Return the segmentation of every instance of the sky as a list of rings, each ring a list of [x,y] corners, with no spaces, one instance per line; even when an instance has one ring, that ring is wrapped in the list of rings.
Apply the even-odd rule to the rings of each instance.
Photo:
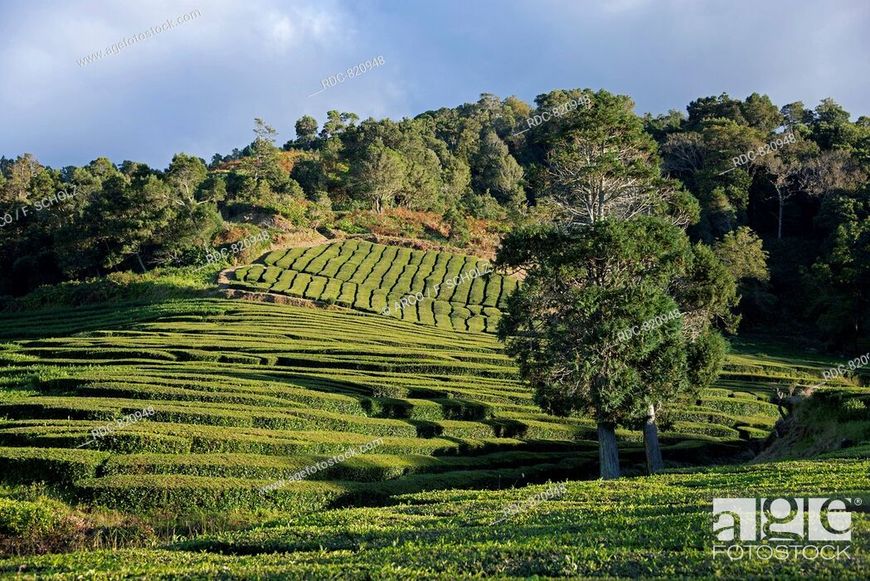
[[[191,153],[207,159],[251,142],[254,117],[261,117],[278,130],[278,145],[294,137],[294,121],[307,113],[322,122],[328,110],[353,111],[361,117],[412,117],[424,111],[476,101],[482,92],[518,97],[531,103],[537,95],[559,88],[601,88],[633,97],[638,113],[683,110],[692,99],[724,93],[741,99],[754,92],[768,94],[778,106],[799,100],[811,107],[831,96],[856,117],[870,114],[870,3],[865,0],[526,0],[241,0],[195,0],[79,1],[0,0],[0,156],[13,157],[28,152],[50,166],[82,165],[101,155],[118,162],[129,159],[165,169],[175,152]],[[322,90],[322,79],[380,57],[383,64]],[[105,49],[141,33],[141,38],[111,54]],[[168,19],[173,26],[154,34]],[[83,61],[100,50],[104,56]]]

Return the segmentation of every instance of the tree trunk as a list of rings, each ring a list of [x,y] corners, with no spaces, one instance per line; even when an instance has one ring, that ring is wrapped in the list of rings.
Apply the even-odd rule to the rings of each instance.
[[[142,268],[142,274],[147,273],[147,270],[141,258],[140,253],[137,252],[135,253],[141,268]]]
[[[653,474],[659,472],[663,469],[663,461],[659,442],[657,425],[656,424],[655,407],[652,403],[649,407],[648,415],[645,423],[643,432],[647,466],[649,474]]]
[[[600,476],[603,479],[609,479],[618,478],[620,474],[618,451],[614,424],[599,422],[597,427],[599,446]]]

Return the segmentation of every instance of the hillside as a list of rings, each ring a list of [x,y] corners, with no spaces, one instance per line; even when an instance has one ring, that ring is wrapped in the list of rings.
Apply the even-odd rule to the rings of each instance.
[[[547,579],[870,580],[870,95],[865,89],[870,3],[853,0],[816,6],[702,1],[481,2],[220,1],[169,11],[168,2],[3,2],[0,158],[0,580],[543,580]]]
[[[426,323],[460,331],[495,331],[500,315],[499,309],[516,286],[516,280],[493,272],[492,267],[487,261],[441,251],[425,251],[373,243],[354,239],[317,246],[274,251],[263,258],[263,265],[242,266],[234,271],[237,286],[270,291],[392,316],[406,321]]]
[[[17,530],[14,550],[41,551],[35,547],[80,548],[109,534],[114,546],[161,548],[160,552],[94,553],[87,567],[150,575],[201,574],[231,563],[238,575],[330,574],[348,567],[360,574],[395,574],[394,564],[437,536],[443,561],[433,555],[407,562],[416,575],[638,574],[655,570],[680,574],[746,571],[724,563],[710,564],[702,541],[674,534],[656,550],[640,539],[663,526],[670,531],[700,524],[712,496],[780,483],[795,491],[870,492],[866,464],[868,390],[839,378],[815,391],[835,405],[814,418],[851,408],[851,441],[827,443],[834,457],[811,464],[825,479],[807,474],[807,463],[735,466],[755,457],[780,417],[774,398],[778,388],[816,386],[833,359],[797,355],[777,345],[738,339],[715,386],[677,404],[663,421],[663,452],[672,474],[640,482],[644,457],[640,431],[618,430],[627,480],[583,483],[598,476],[595,422],[585,417],[560,418],[543,414],[490,330],[493,323],[457,316],[461,309],[496,317],[511,279],[489,274],[464,281],[420,310],[402,309],[399,317],[373,313],[395,299],[486,264],[466,257],[351,241],[274,251],[237,270],[232,286],[312,299],[328,309],[201,296],[132,303],[107,302],[79,307],[0,313],[0,475],[0,522],[35,523],[36,515],[77,531],[53,542],[33,523]],[[521,528],[492,527],[493,513],[544,490],[526,485],[567,480],[567,493],[520,518]],[[72,574],[79,561],[35,557],[0,561],[0,570]],[[562,547],[544,562],[532,556],[543,541]],[[797,451],[805,438],[794,430],[776,446]],[[614,533],[623,544],[600,550],[592,539]],[[164,565],[121,565],[120,560],[160,558]],[[275,552],[293,551],[292,563],[278,564]],[[656,551],[652,564],[640,565],[640,552]],[[439,304],[450,306],[453,317],[438,319]],[[689,470],[690,466],[729,465],[709,472]],[[867,520],[858,513],[856,533],[867,529]],[[220,556],[216,553],[257,554],[259,558]],[[196,537],[190,543],[173,544],[179,535]],[[321,468],[298,479],[299,472],[318,464]],[[105,531],[97,522],[122,520]],[[676,514],[661,507],[683,506]],[[352,450],[352,458],[331,462]],[[597,536],[588,537],[593,518]],[[612,498],[606,507],[593,499]]]
[[[594,477],[596,460],[594,426],[590,419],[547,417],[532,403],[531,394],[515,378],[515,369],[489,334],[460,334],[374,315],[214,299],[168,303],[153,320],[134,320],[146,314],[138,308],[96,307],[67,314],[61,327],[52,312],[2,316],[7,335],[15,327],[43,333],[43,338],[8,341],[0,355],[5,383],[19,382],[19,390],[4,393],[0,409],[0,459],[18,479],[73,484],[83,497],[134,510],[153,502],[261,503],[256,488],[282,478],[319,459],[380,437],[384,442],[373,453],[316,476],[316,482],[299,482],[275,495],[274,502],[288,505],[298,496],[323,495],[324,481],[346,480],[346,492],[379,488],[364,483],[395,479],[399,491],[478,484],[493,485],[559,476]],[[664,438],[677,459],[701,462],[717,452],[732,454],[765,437],[777,416],[776,407],[768,401],[772,386],[787,380],[809,381],[809,374],[780,370],[746,354],[734,359],[719,388],[707,390],[697,402],[685,402]],[[155,412],[146,419],[94,442],[90,432],[114,419],[147,408]],[[628,457],[642,458],[638,432],[623,431]],[[320,502],[330,502],[343,493],[333,490]]]

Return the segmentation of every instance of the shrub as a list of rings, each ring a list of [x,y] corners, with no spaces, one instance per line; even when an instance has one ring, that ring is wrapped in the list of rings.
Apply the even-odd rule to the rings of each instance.
[[[46,499],[40,499],[36,502],[16,500],[7,498],[0,498],[0,535],[18,536],[22,537],[26,535],[40,535],[57,529],[62,523],[64,506],[59,502]]]
[[[309,204],[306,213],[306,217],[312,228],[317,228],[323,226],[329,226],[333,225],[335,218],[332,208],[332,202],[326,192],[317,192],[314,203]]]
[[[450,231],[449,240],[454,246],[465,247],[471,242],[471,231],[467,219],[460,211],[455,208],[451,208],[444,216],[444,220],[448,224]]]
[[[56,552],[79,543],[84,533],[79,526],[83,524],[80,519],[73,518],[68,508],[60,502],[42,497],[32,501],[0,497],[0,554],[10,554]]]
[[[371,232],[366,228],[357,224],[350,219],[346,217],[335,222],[334,226],[338,229],[350,234],[365,234]]]

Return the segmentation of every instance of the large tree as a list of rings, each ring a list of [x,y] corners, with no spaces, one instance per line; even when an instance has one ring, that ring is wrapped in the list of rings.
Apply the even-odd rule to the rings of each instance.
[[[503,205],[515,206],[525,202],[525,197],[522,185],[523,171],[520,166],[510,154],[507,146],[494,131],[490,130],[483,133],[480,140],[479,151],[472,159],[473,185],[478,192],[487,192]]]
[[[245,202],[258,202],[265,203],[269,201],[274,193],[285,191],[289,181],[289,172],[282,167],[280,159],[280,151],[274,142],[278,132],[261,118],[255,118],[255,139],[246,149],[248,155],[242,159],[241,167],[244,171],[244,176],[254,181],[245,187],[235,190],[236,197]]]
[[[208,171],[203,159],[183,153],[174,156],[165,175],[165,179],[177,198],[176,204],[193,207],[203,202],[197,201],[197,193],[200,186],[206,179]]]
[[[635,115],[632,102],[628,97],[602,92],[583,96],[591,106],[579,106],[552,120],[540,130],[547,132],[546,137],[531,136],[547,149],[544,162],[545,190],[562,210],[564,223],[574,226],[588,225],[606,218],[626,219],[650,214],[669,214],[675,224],[686,225],[696,216],[697,204],[677,182],[662,178],[655,140],[645,132],[642,120]]]
[[[770,275],[767,263],[769,254],[763,247],[763,241],[746,225],[727,233],[713,246],[717,256],[726,267],[738,283],[738,287],[741,298],[741,310],[744,317],[757,322],[766,319],[775,305],[776,299],[770,291]]]
[[[378,140],[367,149],[364,157],[354,169],[354,180],[357,191],[366,199],[370,201],[375,212],[381,213],[385,207],[390,206],[394,203],[397,195],[403,190],[405,183],[406,165],[401,155]]]
[[[523,284],[511,297],[498,331],[509,354],[517,360],[521,376],[535,391],[536,402],[547,412],[558,415],[589,414],[597,421],[601,478],[615,478],[620,474],[615,430],[618,423],[633,426],[642,417],[655,429],[655,415],[661,406],[711,378],[702,369],[716,369],[721,362],[721,350],[704,348],[716,342],[710,322],[726,312],[734,302],[734,282],[706,247],[693,247],[684,232],[661,218],[641,217],[628,220],[605,219],[581,229],[548,228],[516,231],[506,237],[495,261],[500,267],[522,269],[527,273]],[[656,429],[645,430],[651,472],[661,466]],[[646,328],[645,322],[673,312],[682,312],[626,340],[619,340],[626,329]]]
[[[304,148],[309,146],[316,140],[317,136],[318,123],[314,118],[308,115],[304,115],[295,122],[296,144],[297,145]]]

